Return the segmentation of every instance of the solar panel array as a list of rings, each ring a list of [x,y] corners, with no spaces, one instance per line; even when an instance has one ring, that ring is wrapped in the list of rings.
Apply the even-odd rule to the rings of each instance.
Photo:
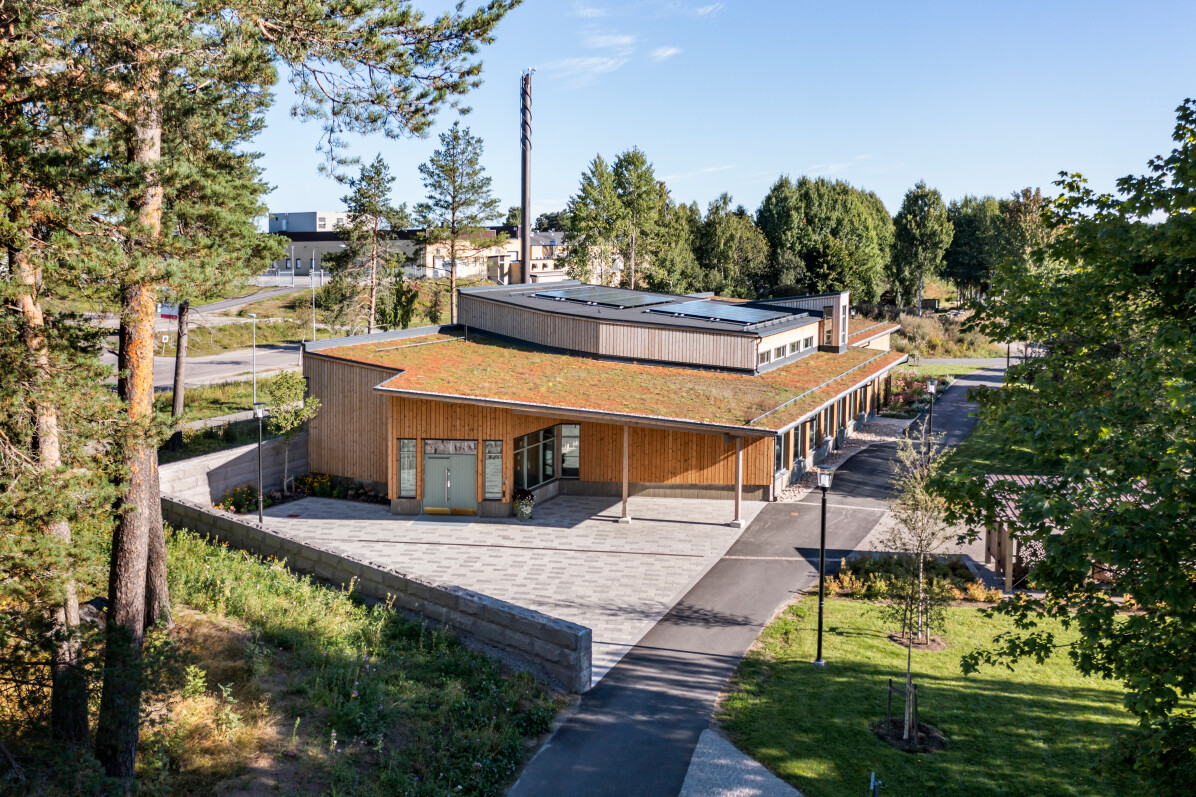
[[[557,300],[562,300],[620,308],[643,307],[672,301],[672,297],[652,295],[624,289],[595,286],[582,286],[536,292],[535,297]]]
[[[717,304],[707,301],[690,301],[671,305],[663,308],[652,308],[650,312],[666,315],[710,320],[747,326],[786,317],[790,314],[731,304]]]

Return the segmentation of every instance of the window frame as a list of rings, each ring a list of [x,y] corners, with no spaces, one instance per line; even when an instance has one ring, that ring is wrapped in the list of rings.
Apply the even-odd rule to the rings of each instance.
[[[418,491],[418,471],[419,447],[417,438],[397,438],[397,452],[398,456],[396,498],[416,499]],[[404,460],[405,454],[411,457],[409,466],[410,480],[410,494],[404,493],[404,477],[405,473]],[[410,449],[404,452],[405,444],[410,444]]]

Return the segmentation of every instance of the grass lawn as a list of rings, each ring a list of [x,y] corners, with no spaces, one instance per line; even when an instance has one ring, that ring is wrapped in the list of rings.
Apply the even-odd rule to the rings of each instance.
[[[144,730],[139,765],[144,784],[157,786],[153,793],[192,795],[234,792],[240,794],[427,795],[499,793],[533,749],[529,742],[547,730],[561,701],[529,676],[503,672],[494,661],[467,649],[449,635],[406,620],[384,606],[367,607],[347,593],[292,574],[277,559],[260,559],[210,542],[183,530],[169,534],[171,593],[179,612],[179,626],[169,633],[192,667],[168,684],[168,692],[150,711],[166,712]]]
[[[244,411],[252,409],[253,383],[250,379],[226,383],[189,387],[184,391],[184,405],[188,420],[200,420]],[[155,401],[156,411],[170,413],[173,402],[173,390],[167,390],[156,394]],[[259,378],[258,385],[259,390],[274,377]]]
[[[894,370],[899,373],[912,374],[920,378],[953,376],[954,377],[970,374],[985,368],[985,366],[973,365],[928,364],[915,366],[903,365]]]
[[[253,323],[233,323],[194,328],[189,331],[188,357],[196,357],[251,348],[253,341]],[[264,322],[257,324],[256,337],[258,345],[293,344],[312,337],[310,327],[296,322]],[[172,329],[168,343],[164,348],[159,342],[155,350],[155,356],[175,356],[176,335]],[[319,330],[321,336],[328,337],[333,334],[327,330]]]
[[[989,668],[965,677],[959,665],[961,653],[988,643],[995,633],[1012,627],[1004,618],[988,619],[972,608],[947,609],[945,651],[913,653],[914,680],[919,686],[920,719],[934,726],[950,741],[947,750],[918,756],[900,752],[874,736],[870,726],[884,717],[887,678],[903,679],[906,651],[889,641],[872,604],[832,599],[826,603],[825,670],[810,665],[815,655],[817,599],[807,599],[788,609],[767,627],[739,669],[722,704],[721,721],[738,747],[810,797],[865,794],[873,770],[886,784],[885,794],[908,796],[935,795],[1068,797],[1111,794],[1111,788],[1090,769],[1117,733],[1135,724],[1120,702],[1124,691],[1115,683],[1080,675],[1064,655],[1040,664],[1022,663],[1013,671]]]
[[[958,447],[951,452],[945,465],[949,470],[958,471],[971,468],[985,474],[1002,475],[1049,475],[1058,471],[1058,464],[1025,448],[1010,446],[996,425],[981,420]]]

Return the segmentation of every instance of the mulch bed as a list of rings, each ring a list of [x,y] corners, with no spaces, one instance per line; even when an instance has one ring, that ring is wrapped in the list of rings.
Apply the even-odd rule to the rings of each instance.
[[[929,753],[944,750],[948,745],[948,741],[934,727],[922,722],[918,722],[918,731],[916,738],[912,730],[909,739],[903,739],[904,721],[902,717],[893,717],[887,723],[883,720],[873,725],[873,732],[881,739],[893,747],[905,752],[918,753]]]
[[[946,641],[942,637],[936,636],[931,636],[928,642],[915,641],[913,645],[914,650],[923,651],[940,651],[946,649],[947,645]],[[895,633],[888,634],[889,641],[901,647],[909,647],[909,638]]]

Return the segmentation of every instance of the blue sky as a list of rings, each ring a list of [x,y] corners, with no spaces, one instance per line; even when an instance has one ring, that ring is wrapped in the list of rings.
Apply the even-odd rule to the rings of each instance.
[[[615,1],[527,0],[499,24],[495,43],[482,51],[484,84],[465,100],[474,109],[463,120],[486,144],[484,163],[503,206],[517,204],[519,193],[519,76],[524,67],[534,67],[533,212],[562,209],[596,153],[610,159],[633,145],[643,149],[678,201],[707,203],[725,190],[753,211],[779,174],[827,176],[875,191],[894,213],[905,191],[922,178],[949,199],[971,194],[1006,195],[1022,186],[1049,186],[1060,170],[1083,172],[1097,188],[1110,189],[1116,177],[1143,171],[1148,158],[1170,150],[1175,106],[1196,90],[1196,2],[830,3],[686,0]],[[343,188],[317,173],[319,127],[289,117],[293,97],[284,85],[255,145],[273,192],[267,200],[271,211],[340,210]],[[417,167],[437,146],[436,135],[458,116],[448,110],[428,139],[357,138],[353,150],[368,159],[381,152],[397,177],[394,199],[412,204],[423,197]],[[416,1],[431,12],[444,4]]]

